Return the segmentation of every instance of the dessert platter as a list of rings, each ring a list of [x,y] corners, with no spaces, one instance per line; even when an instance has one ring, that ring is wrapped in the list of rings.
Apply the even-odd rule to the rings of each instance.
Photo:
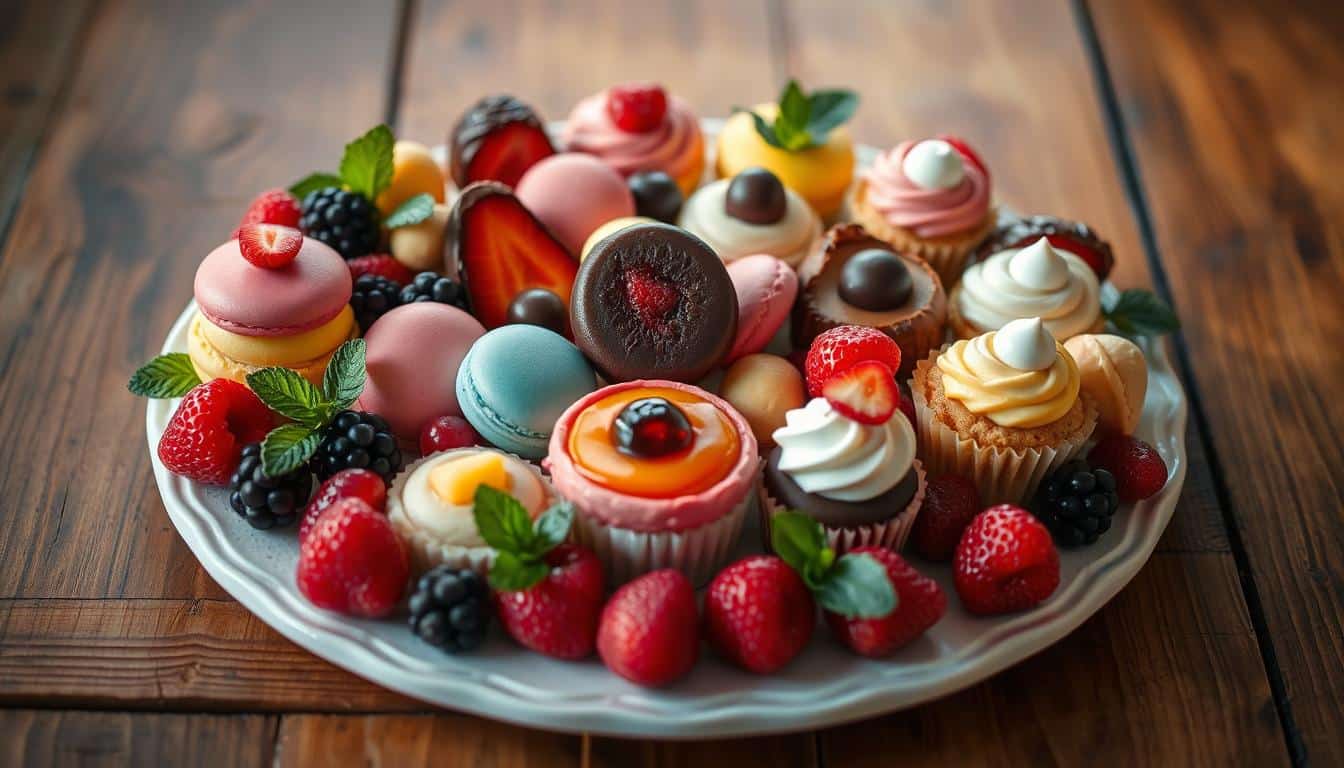
[[[375,683],[445,707],[548,729],[684,739],[815,728],[908,707],[972,685],[1059,640],[1100,608],[1142,568],[1174,511],[1185,473],[1185,398],[1157,337],[1177,326],[1172,312],[1149,293],[1107,283],[1116,255],[1087,224],[1050,215],[1019,216],[998,204],[989,160],[960,137],[917,137],[885,149],[854,144],[846,127],[859,98],[844,89],[806,91],[791,81],[775,101],[709,120],[655,83],[618,84],[579,102],[563,122],[549,124],[513,96],[487,96],[465,110],[440,148],[398,139],[382,125],[348,143],[334,169],[261,193],[198,267],[191,300],[156,357],[132,375],[129,390],[148,399],[147,434],[158,486],[173,524],[213,578],[257,616],[302,647]]]

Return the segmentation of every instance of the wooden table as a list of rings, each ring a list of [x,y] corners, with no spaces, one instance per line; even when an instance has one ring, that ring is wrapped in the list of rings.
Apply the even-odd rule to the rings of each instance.
[[[1344,764],[1344,503],[1343,392],[1344,296],[1344,4],[1261,0],[929,1],[504,0],[317,3],[139,0],[4,1],[0,35],[0,541],[0,763],[250,765],[414,764],[800,766],[958,764]],[[407,136],[438,143],[459,111],[481,93],[509,90],[559,118],[576,99],[618,79],[655,78],[711,116],[771,96],[787,76],[857,88],[864,98],[854,133],[874,145],[944,131],[971,136],[991,162],[999,195],[1018,209],[1086,219],[1115,243],[1119,285],[1150,285],[1175,305],[1185,326],[1171,344],[1193,406],[1188,441],[1192,463],[1178,513],[1149,564],[1113,602],[1061,643],[987,682],[929,706],[841,728],[765,739],[676,744],[556,735],[425,708],[317,660],[254,619],[205,575],[167,520],[152,478],[143,433],[143,406],[124,391],[129,372],[153,353],[188,296],[198,258],[226,236],[253,193],[334,163],[343,142],[382,119]]]

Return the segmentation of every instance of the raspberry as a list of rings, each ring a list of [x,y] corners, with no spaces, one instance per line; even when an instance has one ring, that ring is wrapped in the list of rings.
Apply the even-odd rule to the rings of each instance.
[[[979,514],[967,528],[956,548],[953,565],[955,587],[966,609],[974,614],[987,615],[1015,612],[1033,607],[1051,595],[1059,584],[1060,577],[1058,552],[1046,527],[1026,510],[1002,503]]]
[[[808,352],[805,363],[805,373],[809,396],[814,397],[821,396],[826,381],[836,374],[865,361],[875,361],[883,363],[893,371],[900,370],[901,352],[899,346],[887,335],[875,329],[861,326],[845,325],[828,330],[815,338]]]
[[[931,561],[946,561],[951,559],[963,532],[981,509],[977,488],[970,480],[960,475],[946,474],[931,480],[928,484],[924,501],[912,528],[911,537],[914,548],[924,558]]]
[[[611,87],[608,91],[606,108],[609,116],[620,130],[631,133],[641,133],[653,130],[662,123],[667,111],[667,97],[662,87],[652,83],[630,83]]]
[[[423,427],[419,440],[421,455],[427,456],[433,453],[481,444],[481,437],[466,419],[455,415],[444,415],[432,420]]]
[[[661,280],[648,271],[642,270],[632,270],[626,274],[626,292],[628,301],[646,325],[652,327],[660,326],[676,308],[681,295],[676,287]]]
[[[277,269],[292,263],[298,254],[303,244],[303,235],[296,229],[272,224],[252,224],[241,227],[237,233],[241,255],[253,265],[266,269]]]
[[[773,556],[759,555],[745,558],[725,568],[711,581],[705,597],[704,612],[705,625],[710,643],[724,658],[750,672],[768,674],[780,669],[801,652],[810,639],[816,622],[816,610],[813,596],[797,572],[783,560]]]
[[[1105,469],[1114,476],[1120,501],[1128,504],[1152,497],[1163,488],[1167,481],[1168,471],[1164,460],[1155,448],[1143,441],[1133,437],[1120,434],[1112,434],[1103,438],[1088,454],[1088,463],[1095,468]]]
[[[827,611],[825,615],[828,624],[836,638],[860,655],[876,658],[889,655],[918,637],[940,620],[946,611],[946,597],[936,581],[921,574],[911,566],[899,555],[886,548],[876,547],[861,547],[851,551],[868,555],[883,565],[897,597],[896,609],[882,618],[855,619]]]
[[[262,441],[274,423],[273,416],[265,404],[245,385],[226,379],[213,379],[194,388],[185,396],[171,417],[158,445],[158,454],[165,467],[174,473],[208,485],[225,485],[239,465],[243,448],[246,444]]]
[[[562,544],[549,551],[544,558],[549,570],[542,581],[524,590],[497,593],[497,605],[501,622],[510,636],[521,645],[536,652],[566,660],[581,659],[591,654],[595,647],[598,624],[605,594],[604,578],[601,563],[591,551],[572,545]]]
[[[400,540],[386,516],[360,499],[351,497],[340,500],[319,519],[300,546],[300,553],[295,579],[300,592],[317,607],[359,617],[377,618],[390,614],[401,599],[409,574],[408,560]]]
[[[298,202],[287,190],[276,188],[264,192],[252,201],[239,224],[239,228],[254,224],[272,224],[298,229],[301,215],[301,210]]]
[[[302,543],[320,516],[338,501],[345,498],[359,498],[377,510],[385,510],[387,494],[387,485],[380,476],[368,469],[345,469],[338,472],[323,482],[307,506],[301,519],[298,534],[299,541]]]
[[[415,276],[411,269],[388,254],[371,254],[351,259],[346,263],[351,272],[352,280],[356,280],[364,274],[373,274],[387,279],[401,286],[409,284]]]
[[[601,615],[596,645],[602,660],[613,672],[637,684],[648,686],[664,686],[688,673],[698,659],[699,647],[697,606],[694,589],[689,581],[679,570],[665,569],[646,574],[620,588],[608,601]]]

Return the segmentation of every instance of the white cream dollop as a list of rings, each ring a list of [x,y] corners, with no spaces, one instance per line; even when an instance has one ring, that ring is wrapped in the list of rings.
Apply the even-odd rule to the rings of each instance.
[[[725,200],[731,179],[721,179],[698,189],[685,203],[676,224],[705,241],[719,256],[724,263],[730,263],[744,256],[763,253],[777,257],[794,268],[806,257],[821,234],[821,221],[806,201],[794,191],[786,188],[786,210],[783,219],[772,224],[757,225],[729,216],[725,210]]]
[[[1094,272],[1081,258],[1065,250],[1056,248],[1043,238],[1025,248],[1000,251],[967,269],[954,293],[957,310],[963,318],[982,332],[999,329],[1015,319],[1039,317],[1048,331],[1059,340],[1092,330],[1100,318],[1100,287]]]
[[[901,481],[911,469],[915,457],[916,439],[911,423],[898,411],[882,425],[864,425],[838,413],[824,398],[814,398],[802,408],[790,410],[786,415],[786,425],[774,431],[773,438],[781,450],[778,466],[804,491],[837,501],[848,502],[866,501],[885,493]]]
[[[965,177],[965,168],[960,154],[948,142],[938,139],[923,140],[910,149],[902,161],[902,171],[909,181],[922,189],[939,190],[956,188]]]
[[[1011,321],[998,330],[993,337],[993,353],[1001,362],[1019,371],[1041,371],[1052,366],[1057,356],[1056,339],[1048,332],[1039,316]],[[976,339],[974,344],[991,337],[987,334]]]
[[[433,535],[439,543],[467,547],[486,546],[476,527],[473,504],[455,505],[447,502],[435,493],[430,484],[430,477],[438,466],[455,461],[470,453],[491,450],[467,448],[444,452],[420,463],[405,482],[401,500],[407,518],[421,530]],[[534,519],[543,511],[546,500],[546,494],[540,480],[522,461],[511,456],[505,456],[504,465],[510,481],[509,491],[523,506]]]

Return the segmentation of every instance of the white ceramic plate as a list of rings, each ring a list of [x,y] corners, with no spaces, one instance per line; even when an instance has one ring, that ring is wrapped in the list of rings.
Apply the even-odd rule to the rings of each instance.
[[[520,649],[495,626],[483,651],[468,655],[448,656],[416,640],[401,618],[384,621],[354,620],[314,608],[299,594],[293,580],[298,547],[294,531],[256,531],[228,508],[225,490],[208,488],[168,473],[154,450],[177,401],[149,401],[145,425],[157,484],[172,523],[211,576],[236,599],[273,628],[307,650],[370,681],[430,703],[488,717],[551,730],[671,738],[711,738],[816,728],[902,709],[969,687],[1058,641],[1082,623],[1124,587],[1148,559],[1174,511],[1187,469],[1184,438],[1187,410],[1184,394],[1160,343],[1144,343],[1151,376],[1138,435],[1158,448],[1172,473],[1162,493],[1136,506],[1122,508],[1111,531],[1095,546],[1079,551],[1061,550],[1061,587],[1044,603],[1029,612],[1000,618],[974,618],[961,608],[953,587],[950,567],[915,562],[921,570],[937,579],[949,597],[947,616],[922,638],[885,661],[865,660],[846,651],[820,625],[809,648],[782,672],[766,678],[747,674],[718,661],[707,648],[691,676],[665,692],[642,689],[614,676],[596,658],[577,663],[555,661]],[[186,308],[169,333],[162,352],[184,351],[193,304]],[[750,529],[743,534],[742,551],[749,552],[760,538]],[[860,165],[869,163],[876,151],[864,146],[858,152]],[[706,132],[716,132],[719,124],[706,121]]]

